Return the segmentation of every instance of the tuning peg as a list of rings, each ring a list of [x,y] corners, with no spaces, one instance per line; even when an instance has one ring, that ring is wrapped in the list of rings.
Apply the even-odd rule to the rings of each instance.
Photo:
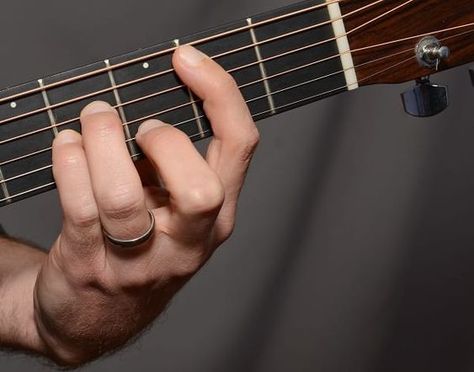
[[[401,95],[404,106],[405,112],[416,117],[428,117],[436,115],[445,110],[449,106],[448,97],[448,91],[446,86],[440,86],[431,83],[429,79],[425,77],[416,81],[416,87],[405,92]]]
[[[471,79],[471,81],[474,87],[474,70],[469,70],[470,75]]]

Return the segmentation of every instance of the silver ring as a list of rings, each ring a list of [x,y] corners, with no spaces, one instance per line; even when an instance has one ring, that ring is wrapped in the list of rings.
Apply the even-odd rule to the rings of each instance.
[[[108,241],[114,245],[123,248],[134,248],[148,241],[153,235],[155,228],[155,217],[152,211],[148,209],[148,213],[150,217],[150,226],[144,234],[137,238],[133,239],[119,239],[112,236],[103,228],[103,232]]]

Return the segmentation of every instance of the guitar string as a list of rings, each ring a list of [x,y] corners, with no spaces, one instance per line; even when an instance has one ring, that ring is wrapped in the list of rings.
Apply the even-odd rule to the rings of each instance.
[[[6,124],[29,116],[52,110],[102,94],[106,93],[145,81],[167,75],[172,74],[176,71],[173,68],[162,71],[106,88],[64,101],[48,105],[44,107],[0,120],[0,125]],[[342,20],[384,1],[385,0],[377,0],[369,4],[344,15],[336,19],[327,21],[309,26],[280,35],[268,39],[253,43],[209,57],[214,60],[249,49],[300,34],[312,30],[329,25],[338,20]],[[229,71],[229,73],[237,71],[272,60],[271,56],[269,59],[265,60],[256,61],[248,65],[240,66]],[[321,41],[312,45],[312,47],[318,46],[347,36],[352,32],[348,32],[347,34]],[[179,85],[169,89],[165,93],[171,92],[185,87],[185,85]],[[126,106],[136,102],[129,102],[114,106],[117,108]],[[47,86],[43,86],[43,91],[47,91]],[[408,0],[410,2],[415,0]]]
[[[40,155],[40,154],[51,150],[53,148],[49,147],[41,150],[12,159],[0,163],[0,167],[7,164],[25,159],[32,156]],[[468,33],[474,32],[474,30],[470,30],[465,32],[450,36],[443,39],[442,40],[442,41],[446,41],[446,40],[464,35]],[[407,49],[407,50],[400,52],[396,53],[392,55],[380,58],[373,61],[377,61],[381,59],[388,58],[395,55],[405,53],[409,51],[411,51],[411,49]],[[11,182],[12,178],[18,178],[18,176],[13,176],[13,177],[6,180]],[[138,121],[145,120],[145,118],[141,118],[143,119],[136,120],[134,121]],[[160,113],[155,114],[151,117],[155,116],[160,115]],[[28,172],[28,174],[30,174],[36,170],[31,170],[33,171]],[[190,121],[196,120],[194,118],[189,120]],[[365,64],[372,62],[370,61]],[[361,67],[359,66],[361,65],[357,66],[355,67]]]
[[[276,110],[278,110],[300,104],[306,101],[310,101],[322,96],[337,92],[339,90],[343,90],[349,87],[347,85],[342,87],[338,88],[309,97],[277,107]],[[39,186],[34,188],[0,200],[0,202],[11,201],[17,198],[36,191],[55,185],[55,181],[47,184]],[[407,62],[411,61],[413,57],[410,57],[389,67],[381,70],[360,80],[360,81],[364,81],[389,70],[399,66]],[[254,119],[258,116],[264,115],[273,111],[274,110],[269,110],[251,115]],[[188,137],[191,139],[203,135],[200,133]],[[202,133],[207,134],[212,134],[212,130],[207,130]],[[137,154],[132,156],[132,158],[141,156],[143,154]],[[126,142],[134,140],[136,138],[126,141]],[[455,37],[455,35],[450,37]],[[199,117],[203,118],[204,116]],[[468,32],[462,33],[464,34]]]
[[[299,100],[280,106],[276,107],[276,110],[279,110],[296,105],[304,102],[313,100],[328,94],[335,93],[340,90],[341,91],[345,90],[349,86],[347,85],[328,91]],[[0,203],[8,201],[10,202],[18,198],[35,192],[49,187],[54,187],[56,183],[55,182],[51,182],[46,184],[18,193],[7,198],[0,199]],[[399,66],[404,63],[411,61],[413,57],[409,57],[401,62],[393,65],[367,77],[367,79],[375,75]],[[269,110],[251,115],[254,119],[258,116],[264,115],[273,111],[274,110]],[[203,134],[199,133],[188,137],[192,140],[192,139],[199,137]],[[212,130],[209,129],[203,132],[205,134],[212,134]],[[130,157],[133,158],[141,156],[143,154],[137,154]],[[130,141],[135,140],[135,138],[127,141],[126,142]],[[362,81],[366,79],[362,79]]]
[[[152,53],[123,62],[76,76],[68,79],[64,79],[55,83],[50,84],[6,97],[0,99],[0,103],[6,102],[24,96],[40,92],[44,89],[49,89],[80,80],[103,73],[104,73],[133,64],[174,52],[179,47],[175,46],[164,50]],[[244,26],[214,35],[196,40],[187,44],[190,45],[197,45],[241,32],[250,30],[255,27],[258,27],[289,18],[327,7],[329,5],[344,2],[349,0],[331,0],[326,3],[315,5],[275,17],[249,25]]]
[[[35,156],[48,151],[52,150],[52,146],[44,149],[1,162],[0,167],[2,167],[11,163],[23,160],[30,157]],[[306,68],[316,63],[314,62],[308,64],[284,71],[274,75],[268,76],[267,78],[258,80],[258,81],[245,84],[238,87],[240,89],[245,86],[253,83],[260,82],[265,80],[267,81],[276,77],[285,75],[300,69]],[[392,57],[412,51],[412,48],[403,51],[382,57],[372,61],[369,61],[354,67],[355,68],[374,62],[380,61],[380,60]],[[152,117],[157,116],[175,109],[181,108],[183,107],[172,107],[163,111],[155,113],[149,116]],[[124,125],[129,125],[139,121],[146,120],[147,117],[143,117],[123,124]],[[342,73],[353,68],[348,68],[328,75],[331,76],[337,74]],[[181,106],[189,105],[187,103]],[[197,99],[194,103],[198,103]],[[9,178],[7,181],[12,180]],[[73,120],[78,121],[79,119]],[[2,182],[0,180],[0,185]],[[320,79],[325,77],[321,77]]]
[[[325,62],[348,53],[355,53],[366,50],[389,45],[395,43],[407,41],[411,39],[418,38],[428,35],[441,33],[455,30],[467,27],[474,26],[474,23],[469,23],[467,24],[453,27],[445,29],[422,34],[377,44],[352,50],[341,53],[316,61],[304,66],[300,66],[294,69],[287,71],[289,73],[316,64]],[[56,124],[53,126],[46,126],[33,131],[28,132],[0,141],[0,145],[4,144],[36,134],[51,130],[53,127],[58,128],[70,124],[79,120],[81,118],[77,117]],[[155,93],[133,100],[135,102],[130,102],[120,105],[112,106],[115,108],[122,107],[127,104],[135,103],[138,101],[149,99],[160,95],[165,94],[177,89],[176,87]],[[164,112],[158,112],[150,117],[166,113],[198,103],[203,101],[196,99],[188,101],[184,104],[166,109]],[[272,59],[276,59],[289,54],[295,53],[295,49],[270,57]],[[238,88],[244,88],[264,81],[267,79],[261,79],[244,84]],[[6,163],[12,162],[10,159],[0,163],[0,167]],[[124,127],[138,120],[124,123]],[[277,77],[282,75],[284,73],[280,73],[271,77]],[[236,69],[226,71],[230,73],[235,71]]]
[[[313,79],[272,92],[272,96],[309,84],[325,79],[329,77],[344,73],[346,71],[352,69],[351,67],[346,69],[342,70]],[[3,183],[7,183],[15,180],[41,171],[52,167],[52,164],[29,171],[25,173],[14,176],[4,180],[0,180],[0,185]],[[174,108],[173,108],[133,120],[126,123],[128,125],[133,124],[158,116]],[[391,55],[382,57],[353,67],[356,68],[388,58],[392,57],[396,55],[402,54],[412,51],[408,49],[401,52],[395,53]],[[245,101],[246,104],[270,97],[270,94],[263,94],[249,99]],[[205,117],[203,116],[197,116],[173,125],[173,126],[177,128],[187,123],[203,118]],[[17,161],[19,159],[14,159],[1,163],[0,166]],[[48,148],[40,151],[43,152],[52,150],[52,146]],[[125,141],[127,143],[136,139],[132,138]],[[284,75],[290,72],[286,71],[278,75]],[[29,156],[30,155],[21,156],[21,160]],[[266,80],[269,80],[273,77],[267,77]]]
[[[300,103],[318,98],[348,88],[348,84],[347,85],[314,95],[301,100],[277,107],[276,110],[279,110]],[[284,88],[278,91],[272,92],[271,95],[275,95],[290,90],[295,89],[304,85],[309,84],[333,75],[342,73],[346,70],[342,70],[331,74],[304,82],[299,84]],[[52,164],[46,166],[0,181],[0,184],[8,183],[20,178],[52,168]],[[413,59],[411,55],[409,58],[405,59],[398,63],[390,66],[360,80],[362,82],[386,71],[392,69]],[[399,52],[363,63],[354,67],[355,69],[371,63],[377,62],[381,60],[412,51],[412,47],[403,51]],[[174,127],[178,127],[201,118],[206,118],[202,115],[173,125]],[[269,98],[270,94],[266,94],[247,100],[246,104],[261,99]],[[274,110],[268,110],[251,115],[255,118],[272,112]],[[463,35],[465,34],[474,32],[473,30],[444,38],[442,41]],[[191,140],[195,137],[204,135],[210,132],[210,130],[205,130],[207,131],[190,136]],[[125,140],[125,143],[136,141],[136,138]],[[132,159],[141,156],[141,153],[130,156]],[[142,121],[148,119],[144,117],[136,120],[134,122]],[[161,114],[160,113],[150,115],[150,118]],[[45,151],[53,149],[51,147]],[[132,122],[127,123],[131,124]]]
[[[451,36],[448,38],[457,37],[459,36],[459,34],[457,35]],[[316,97],[311,97],[306,99],[302,101],[305,101]],[[254,117],[257,116],[264,114],[262,113],[258,113],[260,114],[255,114]],[[299,102],[295,102],[288,105],[290,105],[290,106],[298,103]],[[348,86],[339,88],[340,89],[348,88],[346,87]],[[443,32],[446,30],[441,30],[437,32]],[[462,34],[468,33],[473,31],[468,31]],[[327,94],[329,93],[324,93],[321,95]],[[280,107],[276,109],[281,109],[281,107]],[[467,26],[471,25],[472,24],[468,24]],[[407,40],[408,39],[403,39],[403,40]],[[195,120],[195,118],[191,119],[194,120]],[[193,136],[194,137],[198,135]],[[45,187],[47,186],[42,186]],[[460,27],[462,27],[461,25]],[[407,38],[409,39],[411,38]],[[134,140],[133,138],[132,140]],[[14,195],[13,197],[15,197]]]

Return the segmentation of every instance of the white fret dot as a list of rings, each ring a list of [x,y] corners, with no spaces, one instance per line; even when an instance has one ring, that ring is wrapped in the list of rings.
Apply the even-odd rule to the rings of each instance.
[[[143,67],[144,69],[148,69],[150,67],[149,63],[145,62],[144,64],[143,62]]]
[[[11,108],[14,109],[17,107],[17,103],[15,102],[11,102],[10,105]]]

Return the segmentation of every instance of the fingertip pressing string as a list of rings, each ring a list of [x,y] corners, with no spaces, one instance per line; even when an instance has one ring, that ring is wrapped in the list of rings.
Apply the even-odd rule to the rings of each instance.
[[[469,23],[464,25],[453,27],[446,29],[440,30],[430,33],[423,34],[369,46],[346,52],[345,53],[351,52],[354,53],[365,50],[384,46],[425,36],[429,34],[451,31],[472,26],[474,26],[474,23]],[[276,110],[280,110],[303,102],[313,100],[319,97],[344,90],[349,87],[347,85],[328,91],[297,101],[281,106],[277,107]],[[382,15],[351,30],[345,35],[339,36],[341,37],[346,36],[364,27],[382,17],[387,15],[412,2],[414,0],[410,0],[386,12]],[[344,72],[346,70],[342,70],[334,73],[304,82],[294,86],[288,87],[276,92],[272,92],[273,95],[292,89]],[[54,185],[54,182],[52,182],[20,193],[1,200],[0,201],[1,202],[14,199],[29,193],[31,193]],[[10,182],[14,180],[52,167],[52,165],[48,165],[41,168],[36,169],[26,173],[1,181],[0,184]],[[0,166],[27,158],[28,157],[49,151],[52,148],[46,148],[48,149],[39,150],[30,154],[24,155],[17,158],[8,160],[0,164]],[[282,72],[266,78],[269,79],[284,75],[297,70],[308,67],[317,63],[321,63],[322,60],[318,60],[303,66],[299,66],[293,69]],[[379,71],[361,80],[363,81],[409,61],[413,59],[412,57]],[[131,122],[124,123],[124,125],[128,125],[145,120],[148,118],[157,116],[164,113],[163,111],[143,118],[137,119]],[[178,106],[167,109],[165,113],[194,103],[201,102],[201,100],[194,100],[194,101]],[[186,121],[175,124],[174,126],[178,127],[186,123],[205,117],[202,115]],[[191,139],[211,133],[211,129],[206,131],[190,136]],[[246,101],[247,103],[268,97],[270,95],[267,94],[262,96],[256,97]],[[447,39],[474,32],[474,29],[445,38]],[[268,114],[272,109],[252,115],[254,118]],[[156,95],[165,94],[161,91],[148,96],[139,98],[138,100],[146,99]],[[261,79],[257,81],[248,83],[238,88],[242,88],[262,81],[265,79]],[[364,65],[386,58],[391,56],[385,56],[376,60],[369,61],[361,65]],[[411,51],[410,49],[396,53],[394,55],[402,54]],[[342,54],[339,54],[334,56],[325,58],[324,60],[335,58]],[[70,123],[79,120],[77,119],[71,119],[66,123]],[[135,154],[131,157],[133,158],[141,156],[143,154]],[[136,138],[129,138],[126,142],[134,141]],[[290,51],[283,54],[286,55],[296,52],[294,51]],[[273,59],[281,57],[281,55],[269,57]],[[122,105],[132,104],[130,100]],[[178,89],[185,86],[183,86],[171,88],[172,89]],[[37,132],[31,132],[24,135],[30,135]],[[245,66],[243,67],[238,67],[239,70],[249,66]],[[66,121],[62,123],[58,125],[65,125]],[[259,43],[268,42],[268,40],[265,40]],[[344,0],[334,1],[333,3],[339,2]],[[280,34],[279,38],[286,37],[281,35]],[[258,24],[253,24],[252,27],[254,27]],[[360,65],[353,68],[356,68],[362,66]],[[234,51],[228,51],[229,54]],[[129,82],[130,85],[135,82]],[[375,2],[376,3],[380,2],[380,0]],[[334,38],[328,41],[335,40]],[[220,58],[215,56],[213,58]],[[135,63],[130,61],[129,61],[129,63]],[[167,72],[160,72],[163,74]],[[253,45],[246,47],[252,47]],[[117,65],[113,67],[117,68]],[[295,30],[292,34],[296,32]],[[348,16],[349,14],[344,15]]]

